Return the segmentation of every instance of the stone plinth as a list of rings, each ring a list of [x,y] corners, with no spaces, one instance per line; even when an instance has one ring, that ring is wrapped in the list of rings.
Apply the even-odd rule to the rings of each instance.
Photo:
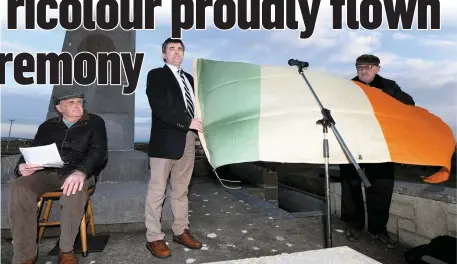
[[[396,181],[390,209],[390,216],[387,228],[390,233],[397,237],[394,239],[408,246],[413,247],[424,244],[428,244],[433,238],[442,235],[456,236],[456,222],[457,216],[456,189],[432,185]],[[341,186],[339,182],[331,183],[332,213],[341,218]]]
[[[85,103],[84,107],[90,112],[100,116],[104,119],[107,131],[109,155],[107,165],[99,178],[102,181],[116,182],[145,181],[149,179],[148,166],[148,158],[145,153],[134,150],[134,125],[135,103],[135,95],[122,95],[122,84],[126,84],[127,79],[123,70],[121,67],[121,85],[98,85],[96,82],[88,86],[82,86],[75,83],[72,85],[55,85],[52,92],[52,96],[64,90],[79,91],[85,93]],[[120,28],[109,31],[96,30],[90,31],[81,28],[73,31],[67,31],[65,37],[62,49],[62,52],[68,52],[74,56],[81,52],[89,52],[95,55],[99,52],[126,52],[135,53],[136,38],[135,31],[126,31]],[[47,117],[47,119],[58,116],[51,97]]]

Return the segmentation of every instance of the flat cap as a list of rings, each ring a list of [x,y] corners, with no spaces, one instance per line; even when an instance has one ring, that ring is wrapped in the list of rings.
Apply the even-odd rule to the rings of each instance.
[[[377,65],[377,67],[380,63],[380,59],[376,56],[371,54],[364,54],[360,56],[356,59],[356,65],[364,64],[365,65]]]
[[[55,105],[59,104],[60,102],[60,101],[69,99],[80,98],[84,98],[84,94],[82,92],[68,91],[62,91],[64,92],[56,93],[56,94],[53,98]]]

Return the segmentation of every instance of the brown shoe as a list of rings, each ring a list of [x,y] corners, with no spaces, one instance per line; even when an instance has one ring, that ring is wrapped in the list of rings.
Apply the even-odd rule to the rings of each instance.
[[[29,260],[22,263],[24,264],[36,264],[37,262],[37,256],[32,260]]]
[[[61,250],[59,253],[58,263],[61,264],[78,264],[78,261],[74,252],[74,251],[69,252],[71,253],[63,253]]]
[[[189,248],[194,249],[200,249],[202,246],[201,242],[198,241],[193,238],[188,229],[185,229],[183,233],[182,234],[178,236],[174,236],[173,239],[174,242],[179,243]]]
[[[166,258],[171,256],[171,252],[164,240],[155,240],[157,241],[147,242],[146,245],[147,249],[151,252],[151,254],[159,258]]]

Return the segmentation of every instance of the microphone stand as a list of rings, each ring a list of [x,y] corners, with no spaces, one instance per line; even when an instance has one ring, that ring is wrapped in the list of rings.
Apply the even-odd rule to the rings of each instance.
[[[323,155],[325,163],[325,174],[326,196],[326,233],[327,231],[326,243],[328,248],[332,248],[332,240],[331,217],[330,189],[329,170],[329,146],[327,136],[328,131],[328,127],[330,127],[339,143],[342,147],[344,152],[354,166],[365,187],[367,188],[372,187],[364,172],[360,167],[352,155],[338,131],[335,126],[335,122],[329,110],[323,106],[308,80],[304,74],[303,71],[304,64],[297,65],[299,74],[301,75],[307,84],[320,107],[323,118],[317,121],[315,124],[322,125],[323,129]]]

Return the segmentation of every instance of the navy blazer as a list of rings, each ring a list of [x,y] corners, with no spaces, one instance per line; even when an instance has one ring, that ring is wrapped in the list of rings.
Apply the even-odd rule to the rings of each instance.
[[[148,151],[149,157],[153,157],[171,159],[178,159],[182,157],[184,151],[186,139],[186,135],[189,130],[191,119],[187,114],[184,100],[181,88],[172,70],[165,64],[163,67],[150,70],[147,77],[147,83],[146,92],[151,110],[151,127]],[[194,81],[192,76],[184,71],[184,73],[191,85],[194,91]]]

